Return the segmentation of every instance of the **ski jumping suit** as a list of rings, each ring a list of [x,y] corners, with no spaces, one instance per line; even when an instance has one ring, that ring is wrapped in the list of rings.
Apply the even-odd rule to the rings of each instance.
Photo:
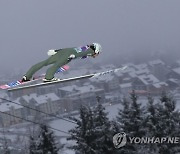
[[[73,59],[79,58],[84,59],[82,58],[87,58],[87,56],[90,56],[94,54],[94,50],[92,49],[87,45],[88,46],[84,46],[75,48],[67,48],[56,50],[55,49],[56,54],[53,55],[47,59],[43,61],[32,66],[25,75],[26,75],[27,79],[31,79],[34,73],[41,69],[43,67],[48,65],[53,64],[52,66],[47,69],[45,77],[46,79],[51,80],[54,76],[55,73],[58,69],[59,68],[68,63]]]

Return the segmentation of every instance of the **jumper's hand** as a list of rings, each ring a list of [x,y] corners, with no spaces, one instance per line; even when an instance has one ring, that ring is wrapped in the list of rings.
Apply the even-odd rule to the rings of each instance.
[[[56,54],[57,52],[53,49],[52,49],[47,52],[48,56],[51,56]]]
[[[70,61],[76,57],[74,56],[76,55],[72,54],[68,57],[68,61]]]

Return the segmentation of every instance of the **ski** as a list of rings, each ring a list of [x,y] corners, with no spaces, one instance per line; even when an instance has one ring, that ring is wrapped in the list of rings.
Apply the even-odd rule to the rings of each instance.
[[[0,89],[5,89],[3,90],[15,87],[21,85],[28,85],[33,83],[37,83],[35,82],[42,80],[45,76],[45,74],[43,74],[38,76],[33,77],[33,79],[29,81],[25,82],[23,82],[20,80],[14,81],[10,83],[2,85],[0,85]],[[60,73],[65,71],[69,69],[69,66],[67,65],[65,65],[61,67],[56,71],[56,73]]]
[[[91,78],[95,78],[99,77],[112,73],[119,71],[122,71],[126,69],[128,67],[126,66],[122,67],[119,68],[106,71],[92,74],[85,75],[69,78],[63,79],[58,81],[48,82],[39,83],[31,85],[28,85],[20,87],[16,87],[8,89],[9,93],[11,91],[20,90],[24,89],[37,87],[50,85],[54,84],[67,82],[77,80]]]
[[[106,71],[98,73],[95,73],[92,78],[96,78],[101,76],[106,75],[108,74],[117,72],[121,70],[122,71],[126,69],[127,67],[128,66],[125,66],[118,68]]]

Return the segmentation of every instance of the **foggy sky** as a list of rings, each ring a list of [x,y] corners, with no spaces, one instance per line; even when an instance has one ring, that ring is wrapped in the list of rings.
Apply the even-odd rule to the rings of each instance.
[[[180,0],[98,0],[92,0],[88,1],[82,0],[28,0],[0,0],[0,71],[18,68],[28,69],[33,64],[47,58],[46,52],[50,49],[57,49],[67,47],[73,47],[83,45],[94,42],[99,42],[103,48],[103,53],[97,58],[91,60],[94,62],[107,60],[112,61],[113,57],[124,56],[124,53],[129,54],[133,57],[140,53],[146,53],[159,51],[175,53],[180,51]]]

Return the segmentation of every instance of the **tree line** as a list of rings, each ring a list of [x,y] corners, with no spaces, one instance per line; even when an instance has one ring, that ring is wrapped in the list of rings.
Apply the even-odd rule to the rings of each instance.
[[[142,104],[133,90],[129,98],[124,98],[121,103],[123,108],[119,109],[116,119],[110,120],[108,118],[108,113],[106,113],[105,109],[99,102],[96,107],[92,108],[86,106],[82,106],[80,110],[80,118],[72,118],[78,124],[74,129],[70,130],[71,136],[68,140],[72,140],[76,141],[76,145],[73,145],[71,148],[75,150],[77,154],[140,154],[175,154],[180,152],[180,146],[179,142],[174,144],[168,143],[137,144],[133,144],[127,141],[126,145],[122,147],[117,149],[113,144],[113,136],[118,133],[125,132],[128,137],[167,137],[180,137],[180,113],[176,106],[176,102],[170,94],[164,93],[161,94],[159,101],[154,101],[153,97],[147,97],[147,104]]]
[[[155,101],[151,96],[147,97],[147,103],[142,103],[138,98],[134,91],[133,91],[128,98],[124,98],[121,102],[122,107],[118,111],[116,118],[110,120],[104,106],[101,103],[99,97],[97,99],[97,105],[94,107],[85,106],[81,105],[79,112],[80,113],[78,117],[71,117],[70,119],[77,123],[77,125],[69,131],[70,137],[67,139],[75,141],[75,144],[69,147],[69,148],[74,150],[76,154],[178,154],[180,151],[180,143],[173,144],[169,143],[140,144],[130,143],[128,139],[125,146],[116,149],[113,143],[113,136],[118,133],[124,132],[129,137],[172,137],[180,137],[180,113],[177,107],[176,103],[174,99],[171,95],[166,93],[162,93],[159,100]],[[59,144],[53,132],[54,131],[49,130],[47,125],[41,125],[39,133],[34,136],[32,134],[29,139],[29,147],[28,154],[58,154],[64,146]],[[3,154],[9,154],[6,147],[6,152]]]

